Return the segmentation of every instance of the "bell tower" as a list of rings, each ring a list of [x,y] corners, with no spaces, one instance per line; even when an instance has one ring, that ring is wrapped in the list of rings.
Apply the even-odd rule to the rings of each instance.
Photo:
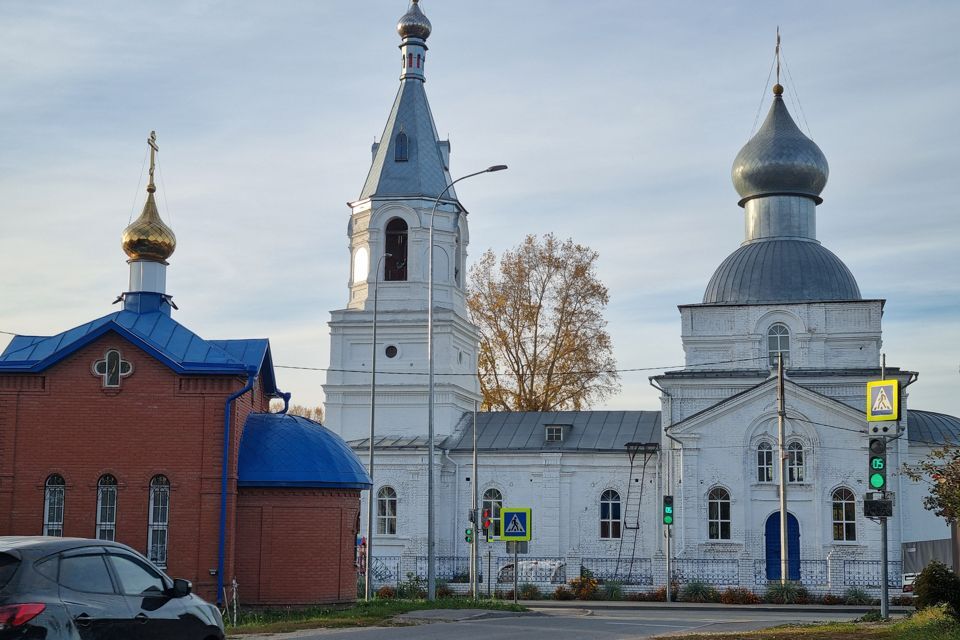
[[[476,364],[478,348],[478,331],[467,317],[464,289],[466,252],[469,239],[466,211],[452,188],[449,170],[450,142],[440,141],[424,89],[430,23],[415,0],[397,24],[401,55],[400,85],[380,140],[372,145],[372,164],[358,199],[349,204],[351,211],[347,229],[350,262],[349,293],[346,308],[330,313],[330,368],[324,388],[327,425],[349,441],[369,436],[374,301],[376,297],[377,348],[377,434],[413,437],[427,434],[428,365],[427,338],[429,231],[433,219],[433,267],[435,399],[435,435],[448,435],[464,411],[471,411],[479,395]]]

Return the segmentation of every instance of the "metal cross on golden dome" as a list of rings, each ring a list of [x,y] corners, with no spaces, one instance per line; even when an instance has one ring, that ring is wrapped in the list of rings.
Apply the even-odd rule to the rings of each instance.
[[[156,154],[159,150],[156,140],[157,136],[155,131],[151,131],[150,135],[147,140],[147,142],[151,149],[150,154],[149,181],[147,191],[151,193],[155,192],[156,188],[154,182],[154,178],[156,159]]]

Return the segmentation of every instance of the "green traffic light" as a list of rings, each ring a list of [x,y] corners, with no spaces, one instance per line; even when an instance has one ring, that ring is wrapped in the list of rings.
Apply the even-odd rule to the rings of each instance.
[[[872,488],[877,489],[882,489],[885,483],[885,479],[883,475],[879,473],[872,473],[870,477],[869,481]]]
[[[673,516],[671,515],[664,515],[663,519],[663,523],[669,525],[673,523]]]

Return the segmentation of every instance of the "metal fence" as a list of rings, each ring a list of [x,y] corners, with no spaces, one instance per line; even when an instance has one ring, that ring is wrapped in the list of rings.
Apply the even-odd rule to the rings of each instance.
[[[827,560],[806,560],[800,559],[800,583],[805,586],[812,587],[818,587],[825,586],[830,584],[829,573],[829,566]],[[754,585],[764,585],[770,582],[778,582],[780,578],[772,579],[767,577],[767,560],[754,560]]]
[[[589,572],[601,582],[617,581],[625,585],[653,585],[652,559],[648,558],[615,558],[583,557],[581,561],[581,567]]]
[[[880,588],[882,581],[882,560],[843,560],[843,581],[845,585],[866,588]],[[898,561],[889,561],[888,566],[888,588],[902,588],[902,563]]]
[[[694,559],[674,559],[673,564],[673,578],[680,583],[697,582],[718,586],[739,584],[739,560],[732,559],[692,558]]]
[[[663,563],[649,558],[561,557],[538,557],[520,555],[518,582],[542,586],[563,584],[587,571],[601,582],[616,581],[635,590],[662,585],[665,580]],[[761,559],[675,558],[672,564],[674,580],[681,584],[699,582],[719,587],[734,586],[756,587],[768,585],[766,561]],[[818,592],[842,592],[851,587],[880,590],[882,561],[878,559],[847,559],[831,561],[824,559],[801,559],[800,564],[800,584]],[[376,556],[372,558],[371,573],[375,587],[387,585],[398,587],[412,581],[427,581],[427,556],[397,556]],[[480,581],[497,585],[513,584],[513,556],[494,556],[489,561],[485,554],[480,559]],[[437,556],[436,580],[463,585],[469,583],[469,558],[465,556]],[[902,587],[902,562],[890,561],[888,565],[888,586],[894,590]],[[753,574],[752,586],[749,581],[751,569]]]

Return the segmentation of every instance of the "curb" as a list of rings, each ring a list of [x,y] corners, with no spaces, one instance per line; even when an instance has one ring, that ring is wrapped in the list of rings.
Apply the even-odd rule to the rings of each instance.
[[[861,614],[873,611],[879,611],[879,606],[823,605],[777,605],[771,604],[749,605],[730,605],[710,603],[680,603],[613,601],[553,601],[521,600],[520,604],[531,608],[613,610],[689,610],[700,611],[723,610],[755,610],[771,612],[791,612],[842,613]],[[906,613],[916,610],[912,607],[902,606],[889,606],[891,613]]]

